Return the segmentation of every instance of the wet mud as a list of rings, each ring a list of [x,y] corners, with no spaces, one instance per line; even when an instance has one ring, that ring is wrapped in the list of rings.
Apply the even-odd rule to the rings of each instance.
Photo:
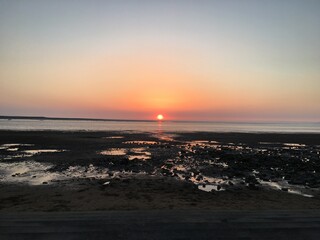
[[[39,210],[48,211],[56,199],[68,199],[68,204],[61,205],[57,210],[76,210],[78,202],[83,204],[85,210],[110,209],[199,208],[247,209],[254,208],[318,208],[320,204],[319,192],[320,186],[320,134],[277,134],[215,133],[195,132],[189,133],[139,132],[130,131],[116,132],[70,132],[48,131],[0,131],[0,210],[27,210],[29,205]],[[39,193],[49,196],[46,202],[42,207],[34,202]],[[86,198],[96,199],[97,203],[93,203]],[[54,197],[50,191],[56,192],[59,196]],[[111,204],[114,200],[120,204]],[[31,189],[37,189],[36,193]]]

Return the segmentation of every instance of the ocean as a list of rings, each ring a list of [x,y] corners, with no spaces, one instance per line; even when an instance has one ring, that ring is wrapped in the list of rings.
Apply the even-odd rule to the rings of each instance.
[[[55,120],[47,119],[43,120],[25,119],[0,119],[0,130],[26,130],[30,131],[41,130],[81,131],[129,131],[152,132],[157,132],[161,131],[166,132],[185,132],[196,131],[219,132],[236,132],[259,133],[263,132],[278,133],[320,133],[320,123],[261,123],[239,122],[199,122],[177,121],[127,121],[111,120],[106,121],[84,120]]]

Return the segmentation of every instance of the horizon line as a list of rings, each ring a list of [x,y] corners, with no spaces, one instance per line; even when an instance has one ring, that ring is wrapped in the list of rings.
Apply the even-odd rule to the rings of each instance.
[[[159,120],[153,119],[155,120],[147,119],[124,119],[102,118],[97,118],[75,117],[58,117],[36,116],[18,116],[4,115],[0,115],[0,119],[5,119],[9,120],[16,119],[42,120],[60,120],[73,121],[71,120],[78,121],[106,121],[104,122],[111,121],[133,122],[185,122],[214,123],[247,123],[260,124],[267,123],[265,124],[281,123],[285,124],[286,123],[307,123],[320,124],[320,122],[316,121],[287,121],[289,120],[281,121],[239,121],[217,120]]]

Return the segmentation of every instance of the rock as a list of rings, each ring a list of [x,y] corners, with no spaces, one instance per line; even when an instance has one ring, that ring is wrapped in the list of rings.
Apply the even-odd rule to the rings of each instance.
[[[222,188],[221,187],[220,185],[217,185],[217,189],[218,191]]]
[[[48,184],[48,182],[44,182],[41,184],[45,184],[43,185]]]
[[[199,174],[196,178],[197,181],[201,181],[203,178],[204,177],[200,175]]]
[[[251,184],[258,184],[258,182],[256,178],[254,176],[250,175],[251,176],[247,176],[245,179],[245,182]]]
[[[285,187],[281,188],[282,191],[288,192],[289,189]]]
[[[257,190],[258,188],[255,184],[251,183],[249,183],[248,186],[249,189],[253,190]]]

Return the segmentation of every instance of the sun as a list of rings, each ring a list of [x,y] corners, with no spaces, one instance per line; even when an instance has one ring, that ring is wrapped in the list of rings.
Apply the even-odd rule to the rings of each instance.
[[[164,118],[162,114],[158,114],[157,117],[158,120],[163,120]]]

